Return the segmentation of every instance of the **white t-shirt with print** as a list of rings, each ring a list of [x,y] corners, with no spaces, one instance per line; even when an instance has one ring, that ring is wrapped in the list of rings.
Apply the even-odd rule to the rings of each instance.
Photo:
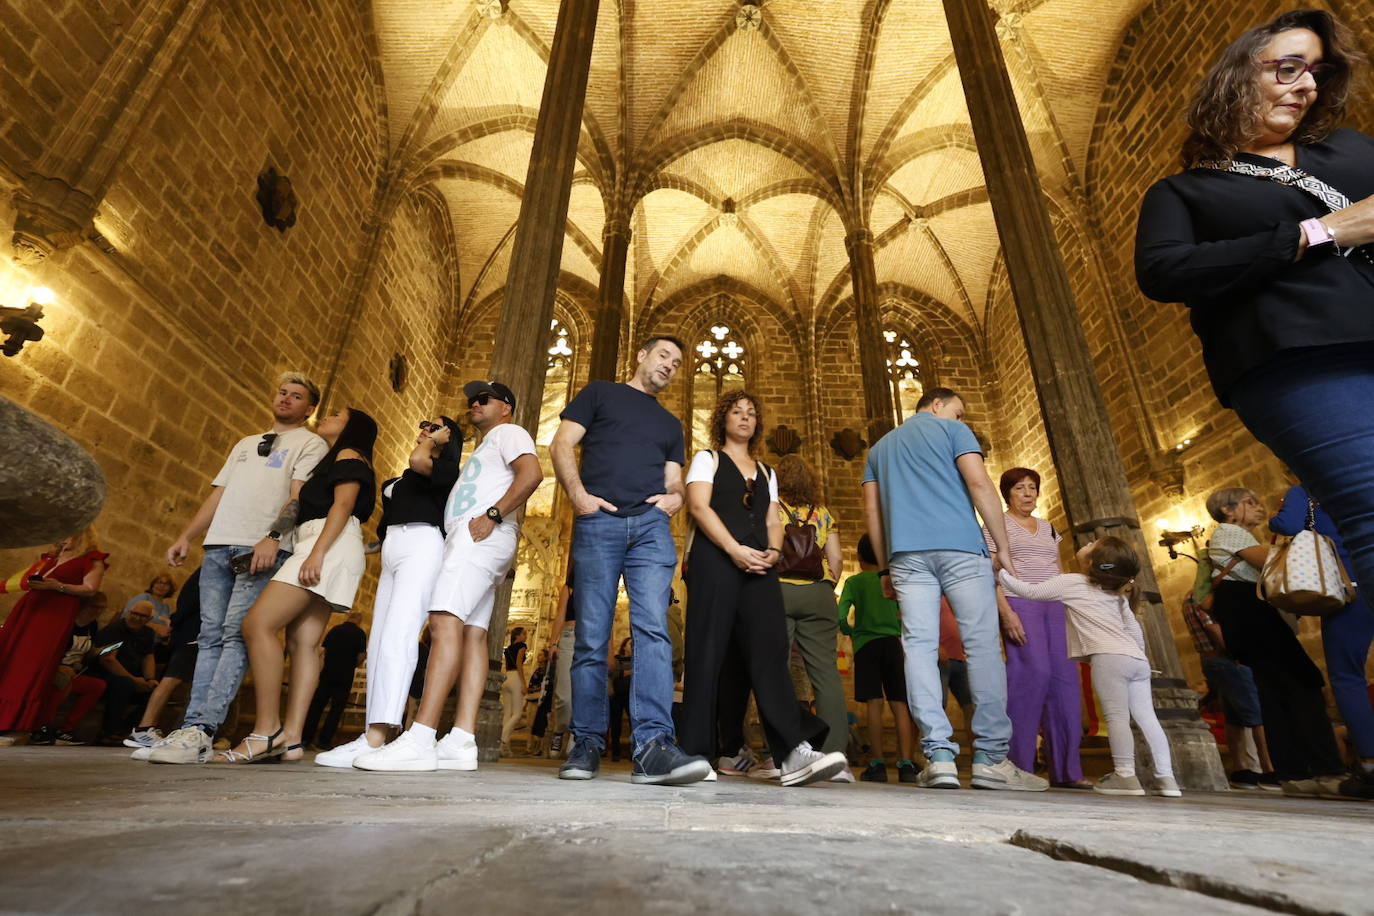
[[[204,545],[251,546],[266,536],[290,494],[292,481],[305,481],[329,448],[324,440],[309,430],[302,427],[277,435],[267,456],[259,456],[258,448],[265,434],[254,434],[241,439],[232,449],[226,462],[212,482],[212,486],[224,488],[220,502],[204,539]],[[290,551],[294,542],[293,533],[288,532],[281,542],[281,549]]]
[[[457,481],[450,492],[445,505],[444,518],[445,531],[452,532],[461,523],[483,514],[507,492],[514,478],[513,462],[524,454],[536,455],[534,441],[526,430],[513,423],[503,423],[488,431],[478,446],[463,463]],[[502,525],[513,532],[519,529],[515,512],[505,518]]]
[[[695,455],[689,466],[685,481],[687,483],[699,482],[714,483],[717,466],[717,460],[712,450],[702,450]],[[776,474],[768,467],[767,473],[770,502],[776,503],[780,502]],[[722,452],[719,456],[719,461],[726,461],[733,460]]]

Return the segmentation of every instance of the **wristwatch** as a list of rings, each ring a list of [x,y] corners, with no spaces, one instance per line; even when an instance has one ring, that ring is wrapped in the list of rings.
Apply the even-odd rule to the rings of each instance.
[[[498,524],[502,523],[503,519],[501,511],[494,505],[487,509],[485,513],[486,517]]]
[[[282,533],[276,530],[272,530],[266,535],[266,539],[270,539],[280,541],[282,537]]]
[[[1329,250],[1338,251],[1335,236],[1326,225],[1318,218],[1311,218],[1303,221],[1300,224],[1307,240],[1307,246],[1309,250],[1318,249],[1324,246],[1332,246]]]

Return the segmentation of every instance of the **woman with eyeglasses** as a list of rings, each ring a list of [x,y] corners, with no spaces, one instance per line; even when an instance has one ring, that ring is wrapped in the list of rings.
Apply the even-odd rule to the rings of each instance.
[[[318,683],[321,664],[318,649],[331,612],[350,610],[366,566],[361,526],[374,510],[376,482],[371,464],[378,426],[368,414],[354,408],[340,409],[319,423],[316,432],[330,447],[300,491],[294,552],[263,590],[243,620],[242,631],[254,677],[256,708],[253,731],[234,748],[216,756],[216,763],[253,763],[285,755],[300,759],[300,737],[310,702]],[[281,684],[285,664],[279,634],[284,628],[292,663],[285,718],[281,713]]]
[[[1185,171],[1159,181],[1145,194],[1137,230],[1136,267],[1140,289],[1153,300],[1187,304],[1212,384],[1222,405],[1233,409],[1252,434],[1293,470],[1336,522],[1360,580],[1374,580],[1374,382],[1374,138],[1340,126],[1354,100],[1352,89],[1364,58],[1348,28],[1325,10],[1290,11],[1239,36],[1204,75],[1187,113],[1190,132],[1181,149]]]
[[[732,641],[744,660],[775,760],[781,761],[783,785],[802,785],[831,777],[845,767],[844,754],[820,752],[811,745],[826,740],[827,724],[800,709],[788,669],[788,635],[780,587],[775,571],[782,543],[776,475],[754,457],[764,423],[759,398],[739,389],[721,394],[708,424],[712,448],[696,454],[686,475],[687,503],[696,528],[689,547],[685,575],[688,593],[685,633],[685,681],[679,739],[685,752],[715,758],[717,750],[717,716],[722,665],[733,654]]]
[[[173,609],[169,600],[176,591],[176,584],[169,575],[159,574],[153,578],[145,591],[134,596],[127,601],[121,612],[121,616],[126,616],[131,608],[141,601],[148,601],[153,605],[154,615],[148,626],[157,636],[159,644],[165,645],[170,634]]]
[[[368,642],[366,730],[355,740],[316,755],[315,764],[350,769],[358,755],[385,745],[402,725],[411,682],[417,665],[420,633],[428,615],[432,590],[441,565],[444,546],[443,514],[445,501],[458,478],[464,434],[456,421],[444,415],[421,422],[409,464],[400,476],[382,483],[382,515],[377,529],[381,544],[381,571],[376,594]]]

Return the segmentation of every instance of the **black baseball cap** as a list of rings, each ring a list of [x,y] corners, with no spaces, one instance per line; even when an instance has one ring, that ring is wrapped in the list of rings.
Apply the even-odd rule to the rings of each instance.
[[[508,404],[514,412],[516,405],[516,399],[512,391],[502,383],[494,381],[475,380],[465,384],[463,390],[465,397],[468,402],[482,394],[488,394]]]

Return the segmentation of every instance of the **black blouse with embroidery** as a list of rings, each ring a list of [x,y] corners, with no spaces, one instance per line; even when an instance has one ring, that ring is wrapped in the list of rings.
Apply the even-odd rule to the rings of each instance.
[[[374,509],[376,484],[373,470],[367,463],[359,459],[339,459],[323,472],[312,476],[302,487],[299,495],[300,511],[297,521],[298,526],[308,521],[326,517],[334,502],[335,486],[340,483],[357,481],[361,486],[351,515],[361,522],[366,522]]]

